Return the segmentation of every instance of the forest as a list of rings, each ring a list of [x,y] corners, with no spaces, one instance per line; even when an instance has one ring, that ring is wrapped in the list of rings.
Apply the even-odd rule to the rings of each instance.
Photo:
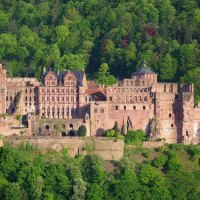
[[[195,98],[197,102],[200,97],[200,49],[199,45],[200,37],[200,0],[108,0],[0,0],[0,61],[6,65],[9,76],[34,76],[40,79],[43,67],[62,70],[70,69],[75,70],[85,70],[89,78],[106,85],[114,83],[118,79],[125,77],[130,77],[130,74],[139,68],[145,59],[149,67],[159,74],[159,81],[182,82],[194,82],[195,86]],[[103,70],[99,67],[103,64]],[[106,79],[107,75],[111,78]]]
[[[200,146],[184,145],[180,144],[168,145],[163,146],[157,149],[145,149],[138,145],[126,143],[125,147],[124,156],[120,161],[106,161],[95,155],[78,155],[74,158],[69,158],[67,149],[63,149],[60,153],[49,149],[47,153],[41,154],[39,149],[28,144],[20,144],[17,149],[7,145],[0,149],[0,199],[5,200],[99,200],[186,200],[200,200]]]

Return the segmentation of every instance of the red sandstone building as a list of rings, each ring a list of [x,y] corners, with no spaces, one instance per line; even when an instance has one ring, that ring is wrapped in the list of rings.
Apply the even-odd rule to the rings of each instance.
[[[157,75],[147,67],[145,62],[140,70],[132,74],[131,78],[124,79],[116,84],[105,88],[100,87],[92,82],[87,82],[86,76],[84,72],[67,71],[63,72],[55,72],[51,70],[48,71],[44,70],[41,83],[33,78],[7,78],[5,69],[0,64],[0,113],[17,114],[26,115],[24,114],[33,113],[34,134],[42,134],[41,129],[52,129],[52,134],[55,126],[54,122],[62,122],[64,129],[69,130],[69,128],[77,129],[82,124],[86,125],[88,132],[87,136],[100,136],[107,129],[112,129],[117,120],[121,133],[125,134],[129,130],[143,129],[150,134],[151,138],[164,138],[169,143],[183,142],[186,143],[199,143],[200,133],[200,107],[194,107],[194,91],[193,84],[186,84],[179,86],[174,83],[161,83],[157,82]]]

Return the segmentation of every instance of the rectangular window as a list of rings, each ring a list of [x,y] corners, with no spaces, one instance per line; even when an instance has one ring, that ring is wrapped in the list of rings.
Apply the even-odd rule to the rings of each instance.
[[[136,110],[136,106],[133,106],[133,109]]]
[[[118,106],[115,106],[115,110],[118,110]]]
[[[126,110],[126,106],[124,106],[124,110]]]

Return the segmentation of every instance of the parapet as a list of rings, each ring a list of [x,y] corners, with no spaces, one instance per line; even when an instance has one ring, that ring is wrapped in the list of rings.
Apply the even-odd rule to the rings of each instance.
[[[186,84],[181,84],[180,89],[181,92],[190,93],[194,93],[194,84],[192,83],[184,83]]]

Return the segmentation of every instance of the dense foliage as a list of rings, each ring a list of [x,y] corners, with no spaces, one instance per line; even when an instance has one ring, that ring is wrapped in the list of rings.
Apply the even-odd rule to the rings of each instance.
[[[101,79],[97,72],[102,63],[108,64],[109,72],[117,78],[127,77],[140,66],[145,58],[148,64],[158,73],[160,81],[183,81],[187,82],[194,81],[197,95],[200,95],[199,77],[200,69],[200,62],[199,58],[200,50],[199,46],[200,34],[200,0],[194,0],[108,0],[31,0],[0,0],[0,60],[6,62],[10,76],[27,75],[40,77],[43,66],[59,69],[85,69],[90,76]]]
[[[138,147],[133,148],[126,146],[124,159],[117,161],[104,161],[94,155],[82,156],[80,155],[75,158],[68,157],[66,149],[59,153],[50,150],[47,154],[41,154],[38,149],[28,148],[24,143],[17,149],[7,146],[0,148],[0,199],[11,200],[22,200],[34,199],[51,200],[55,199],[62,200],[68,199],[73,200],[102,200],[115,200],[156,199],[160,200],[181,199],[189,199],[196,200],[200,198],[200,146],[194,146],[172,145],[162,147],[157,150],[149,150]],[[143,155],[145,151],[148,152],[148,156]]]

